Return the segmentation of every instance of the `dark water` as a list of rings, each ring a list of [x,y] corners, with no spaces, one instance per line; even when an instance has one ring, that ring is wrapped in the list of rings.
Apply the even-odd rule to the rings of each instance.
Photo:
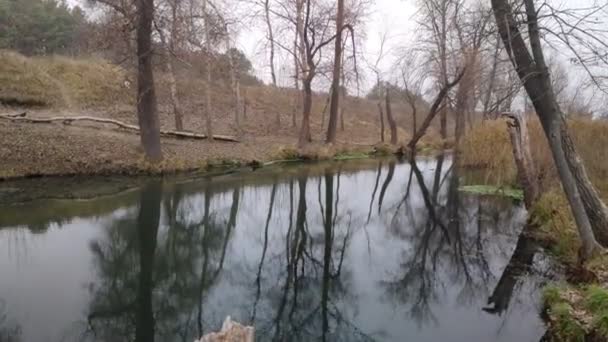
[[[545,330],[539,314],[539,288],[545,281],[551,262],[521,233],[526,212],[509,200],[458,193],[458,178],[448,158],[438,164],[436,159],[418,161],[416,165],[386,160],[280,168],[185,182],[151,181],[141,188],[87,200],[38,200],[19,205],[0,207],[0,341],[190,341],[204,333],[218,329],[226,316],[256,326],[257,341],[539,341]]]

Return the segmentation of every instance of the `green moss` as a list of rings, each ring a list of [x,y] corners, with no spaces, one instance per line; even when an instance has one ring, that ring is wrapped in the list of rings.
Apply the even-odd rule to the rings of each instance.
[[[488,185],[468,185],[466,186],[461,186],[459,189],[460,191],[473,193],[477,194],[488,195],[496,195],[508,197],[517,200],[523,200],[523,190],[509,187],[499,187]]]
[[[563,301],[552,306],[550,310],[554,317],[554,333],[559,341],[570,342],[584,342],[585,338],[585,332],[582,326],[576,321],[572,315],[572,307]]]
[[[563,302],[563,300],[560,295],[561,289],[561,288],[556,285],[552,284],[545,287],[542,294],[543,303],[546,307],[550,307],[556,304]]]
[[[345,152],[340,152],[335,155],[333,159],[337,161],[343,160],[360,159],[368,158],[371,156],[367,153],[361,152],[343,151]]]
[[[594,330],[604,338],[608,338],[608,311],[603,311],[593,317],[592,325]]]
[[[594,314],[608,314],[608,291],[600,286],[594,285],[590,285],[585,292],[585,307],[589,310]]]

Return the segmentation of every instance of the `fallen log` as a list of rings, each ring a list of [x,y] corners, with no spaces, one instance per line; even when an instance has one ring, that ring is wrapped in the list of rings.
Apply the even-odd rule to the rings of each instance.
[[[138,126],[125,123],[117,120],[111,119],[87,116],[78,116],[38,117],[40,118],[27,117],[24,112],[17,114],[4,114],[0,115],[0,119],[4,119],[17,122],[38,123],[46,123],[61,122],[64,124],[68,125],[75,121],[84,121],[107,124],[111,124],[123,129],[136,132],[140,131]],[[193,139],[208,139],[208,135],[183,131],[161,130],[159,135],[163,136]],[[213,139],[220,141],[235,142],[240,142],[236,137],[224,135],[213,135]]]

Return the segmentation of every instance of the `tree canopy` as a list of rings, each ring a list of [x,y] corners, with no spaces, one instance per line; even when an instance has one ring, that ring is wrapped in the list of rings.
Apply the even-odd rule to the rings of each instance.
[[[55,53],[68,51],[78,43],[81,30],[86,23],[84,13],[79,7],[69,8],[63,1],[53,0],[0,0],[0,49],[13,49],[27,55]]]

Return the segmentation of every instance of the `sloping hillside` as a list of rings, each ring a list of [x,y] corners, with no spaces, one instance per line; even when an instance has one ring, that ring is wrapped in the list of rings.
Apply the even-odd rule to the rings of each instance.
[[[134,73],[99,59],[71,59],[64,57],[44,57],[28,58],[13,52],[3,51],[0,55],[0,101],[4,106],[3,113],[26,110],[29,116],[88,115],[115,119],[136,124]],[[0,178],[32,174],[53,174],[131,172],[141,169],[142,159],[137,135],[97,125],[75,123],[71,125],[14,123],[0,119],[0,159],[6,161],[0,170]],[[163,139],[163,148],[167,162],[160,169],[171,170],[199,168],[211,159],[262,160],[270,159],[282,149],[294,149],[298,128],[292,126],[293,105],[299,94],[292,89],[281,89],[263,85],[242,87],[248,113],[241,122],[243,133],[239,144]],[[380,140],[377,103],[363,98],[349,97],[345,100],[344,130],[338,129],[338,149],[368,148]],[[179,97],[183,108],[185,129],[194,132],[204,132],[204,96],[205,82],[195,74],[182,71],[177,76]],[[218,81],[212,85],[212,116],[215,132],[219,134],[236,134],[232,93],[226,82]],[[172,129],[174,120],[171,109],[167,78],[162,70],[157,70],[156,77],[160,121],[163,128]],[[312,126],[314,146],[319,146],[324,137],[327,116],[322,113],[327,101],[327,94],[315,94],[313,101]],[[399,139],[402,143],[410,136],[411,115],[406,105],[393,98],[393,112],[399,127]],[[281,127],[276,126],[277,112],[281,118]],[[431,137],[436,136],[436,128],[431,128]],[[297,117],[299,126],[300,114],[298,110]],[[321,122],[325,115],[325,126]]]

